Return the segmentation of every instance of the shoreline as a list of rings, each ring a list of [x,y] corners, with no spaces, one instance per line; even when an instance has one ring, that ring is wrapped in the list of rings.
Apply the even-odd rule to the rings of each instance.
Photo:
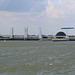
[[[0,38],[0,41],[40,41],[38,42],[45,41],[51,41],[55,42],[64,41],[75,41],[75,39],[59,39],[55,38],[57,39],[53,38],[55,39],[49,38],[51,39],[45,38],[46,39],[42,38],[41,39],[35,38],[36,39],[32,38],[25,39],[23,38]]]

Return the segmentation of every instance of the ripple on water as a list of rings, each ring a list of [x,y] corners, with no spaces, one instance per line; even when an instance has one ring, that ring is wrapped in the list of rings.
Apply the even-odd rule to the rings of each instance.
[[[49,42],[45,41],[47,42],[24,42],[26,41],[22,42],[18,42],[14,41],[16,42],[11,42],[1,43],[0,41],[1,46],[0,44],[1,48],[0,46],[0,75],[74,75],[75,73],[75,43],[69,42],[65,43],[67,42],[58,42],[60,43]]]

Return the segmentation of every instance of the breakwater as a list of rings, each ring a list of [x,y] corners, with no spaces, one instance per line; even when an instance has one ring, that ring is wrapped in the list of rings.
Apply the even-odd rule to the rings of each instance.
[[[0,40],[13,40],[11,41],[16,40],[20,41],[19,40],[32,41],[40,41],[38,40],[43,41],[75,41],[75,37],[62,38],[57,38],[51,37],[47,38],[49,37],[44,38],[40,38],[36,36],[32,36],[34,37],[30,36],[27,38],[25,38],[22,36],[19,37],[13,37],[15,38],[6,37],[1,37]]]
[[[9,40],[13,41],[14,40],[19,40],[17,41],[21,40],[25,40],[30,41],[28,40],[38,41],[40,39],[32,39],[34,38],[29,39],[19,38],[0,38],[0,40]]]

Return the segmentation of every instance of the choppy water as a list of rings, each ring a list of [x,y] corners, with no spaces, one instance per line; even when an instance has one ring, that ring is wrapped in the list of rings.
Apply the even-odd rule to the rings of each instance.
[[[75,75],[75,42],[58,42],[44,41],[40,42],[36,41],[8,41],[4,42],[0,41],[0,75]]]

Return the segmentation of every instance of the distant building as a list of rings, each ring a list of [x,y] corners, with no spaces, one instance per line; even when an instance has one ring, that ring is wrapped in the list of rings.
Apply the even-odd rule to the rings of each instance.
[[[67,35],[63,32],[59,32],[56,34],[56,38],[65,38],[66,36]]]

